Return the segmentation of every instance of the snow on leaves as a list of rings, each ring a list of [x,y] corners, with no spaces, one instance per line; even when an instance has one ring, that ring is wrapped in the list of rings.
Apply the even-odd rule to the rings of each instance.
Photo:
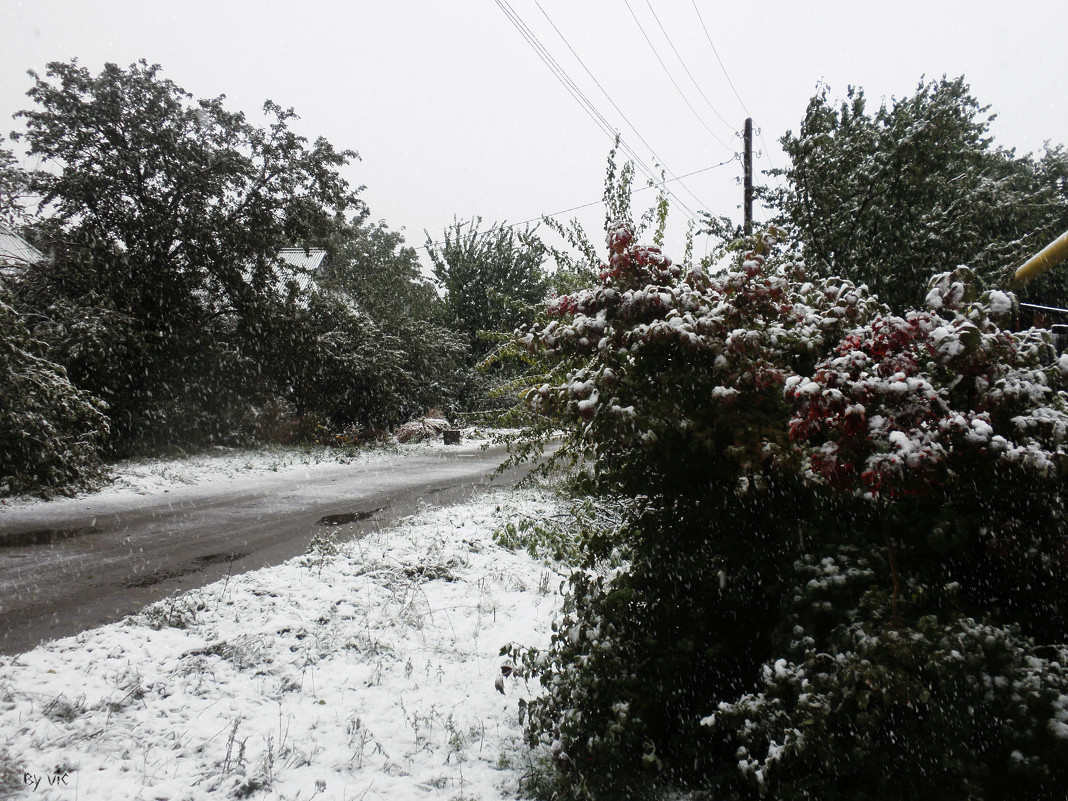
[[[1013,332],[1005,328],[1016,310],[1016,298],[998,289],[978,295],[973,274],[963,267],[931,279],[926,310],[890,315],[867,290],[840,279],[804,282],[797,264],[770,271],[762,254],[749,252],[735,269],[716,275],[675,265],[655,247],[639,246],[627,226],[616,226],[609,234],[610,260],[601,272],[601,285],[550,301],[545,321],[515,334],[530,352],[542,352],[568,368],[564,382],[531,388],[526,398],[532,411],[575,423],[578,444],[600,457],[637,447],[649,452],[680,434],[719,455],[732,456],[741,475],[770,459],[800,459],[809,479],[840,489],[889,499],[929,493],[952,482],[969,459],[1012,466],[1044,479],[1057,476],[1068,458],[1068,355],[1057,359],[1047,335],[1037,330]],[[753,424],[752,409],[772,415],[752,437],[741,430]]]
[[[765,251],[747,253],[733,270],[714,275],[673,265],[658,249],[638,246],[628,228],[614,227],[600,284],[554,300],[540,323],[517,333],[517,340],[555,369],[526,396],[531,410],[564,430],[565,447],[581,453],[599,488],[639,500],[640,510],[618,534],[631,562],[610,579],[574,580],[568,607],[575,623],[559,631],[539,670],[547,696],[529,706],[529,742],[553,742],[560,785],[576,791],[559,797],[616,797],[585,790],[609,775],[630,785],[649,777],[630,768],[647,758],[679,774],[720,772],[715,743],[729,743],[750,790],[773,797],[815,797],[839,777],[849,786],[884,786],[921,755],[931,756],[909,780],[917,798],[952,784],[980,786],[1007,761],[989,743],[1009,742],[1035,784],[1062,762],[1064,658],[1037,651],[1063,639],[1054,599],[1063,598],[1065,554],[1063,488],[1068,432],[1068,357],[1057,358],[1046,332],[1008,330],[1016,299],[1000,290],[979,294],[965,269],[937,276],[929,286],[927,309],[894,316],[862,287],[837,278],[808,283],[798,265],[772,267]],[[960,748],[961,736],[986,704],[984,728]],[[708,677],[714,687],[702,697],[688,683],[692,676]],[[679,643],[717,643],[715,651],[682,650]],[[631,702],[625,727],[616,717],[615,703]],[[582,631],[610,632],[595,644]],[[737,697],[758,676],[758,691]]]
[[[997,289],[972,299],[970,286],[948,272],[933,279],[927,301],[931,311],[912,311],[904,317],[881,316],[848,334],[832,357],[818,364],[812,377],[791,376],[785,389],[796,410],[790,422],[791,439],[812,446],[809,461],[813,475],[835,486],[891,497],[923,494],[952,480],[967,460],[991,460],[1049,477],[1065,457],[1068,399],[1064,357],[1057,361],[1045,335],[1035,330],[1013,333],[997,326],[1014,307],[1014,299]]]
[[[772,274],[761,255],[751,252],[736,269],[714,277],[699,269],[682,269],[654,247],[637,246],[631,229],[619,225],[609,233],[610,260],[601,272],[601,284],[549,302],[546,322],[516,332],[517,340],[531,352],[542,352],[570,366],[565,382],[530,389],[526,399],[534,413],[562,415],[568,421],[581,422],[581,442],[603,453],[629,441],[650,450],[679,430],[689,431],[697,442],[711,448],[725,421],[744,403],[769,411],[782,406],[783,388],[793,373],[791,365],[814,360],[851,327],[870,318],[878,306],[864,288],[841,282],[808,283],[797,280],[795,267]],[[736,460],[744,466],[762,460],[782,449],[776,438],[761,437],[736,449]]]

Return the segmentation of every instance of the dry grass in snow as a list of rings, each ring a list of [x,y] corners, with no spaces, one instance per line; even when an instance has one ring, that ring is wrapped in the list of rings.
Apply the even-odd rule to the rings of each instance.
[[[547,643],[563,571],[493,543],[492,531],[524,517],[542,519],[560,511],[549,489],[498,490],[460,506],[429,510],[393,528],[347,544],[320,536],[308,554],[280,566],[236,577],[156,603],[137,616],[0,661],[0,793],[39,799],[406,799],[513,798],[528,757],[520,741],[517,701],[535,689],[509,677],[503,696],[493,687],[501,668],[500,649],[506,642]]]

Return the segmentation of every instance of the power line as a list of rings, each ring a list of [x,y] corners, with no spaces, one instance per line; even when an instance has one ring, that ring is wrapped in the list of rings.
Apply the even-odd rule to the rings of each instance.
[[[716,141],[728,150],[733,151],[733,147],[725,143],[712,129],[694,107],[673,77],[648,36],[630,4],[629,0],[623,0],[636,24],[663,70],[677,91],[691,111],[701,124]]]
[[[497,4],[524,38],[584,110],[605,133],[615,140],[619,133],[596,108],[538,38],[506,0],[497,0]],[[655,180],[655,175],[623,139],[619,136],[620,146],[626,155],[650,178]],[[689,217],[696,220],[694,212],[673,193],[669,193],[677,206]]]
[[[539,39],[506,0],[495,0],[498,6],[565,88],[604,133],[614,139],[619,138],[620,146],[636,165],[651,179],[655,180],[656,175],[620,136],[617,131],[598,110]],[[669,192],[676,205],[691,219],[697,221],[697,215],[673,193]]]
[[[749,111],[728,73],[709,32],[698,6],[696,0],[691,0],[696,14],[710,46],[725,77],[747,117],[753,116]],[[763,151],[767,156],[769,164],[774,171],[775,166],[771,158],[770,150],[762,134],[762,127],[758,127],[758,135],[763,146]],[[777,184],[781,184],[776,174],[775,179]]]
[[[747,117],[754,116],[749,112],[728,73],[722,61],[711,37],[695,0],[691,0],[703,30],[724,75],[727,80]]]
[[[536,217],[514,223],[503,224],[489,228],[486,233],[498,230],[505,230],[538,221],[548,217],[555,217],[605,203],[603,198],[554,212],[540,215]],[[651,184],[632,190],[631,195],[650,189],[661,187],[668,183],[677,181],[719,168],[736,161],[736,156],[721,162],[687,173],[683,175]],[[426,250],[429,246],[423,245],[415,248]],[[433,242],[432,245],[442,245],[443,241]]]
[[[622,110],[615,102],[600,82],[588,67],[538,1],[535,0],[535,4],[575,58],[612,106],[650,152],[655,160],[670,174],[674,176],[674,174],[630,120]],[[699,205],[708,209],[708,205],[699,198],[684,184],[680,184]]]
[[[722,115],[705,94],[675,46],[670,36],[655,11],[650,0],[645,0],[649,10],[679,62],[701,96],[716,115],[725,125],[734,130],[734,126],[727,120]]]
[[[575,84],[523,21],[506,0],[495,0],[498,6],[535,52],[547,66],[557,79],[601,129],[607,134],[614,137],[617,131],[596,110]]]

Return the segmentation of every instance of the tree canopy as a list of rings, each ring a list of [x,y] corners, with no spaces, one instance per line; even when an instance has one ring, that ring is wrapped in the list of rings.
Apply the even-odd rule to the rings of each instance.
[[[914,95],[883,104],[872,114],[862,89],[849,88],[845,100],[831,101],[828,87],[823,85],[809,103],[797,135],[788,131],[781,140],[791,165],[774,173],[785,177],[785,185],[765,193],[801,250],[809,270],[820,276],[838,275],[867,285],[896,310],[921,306],[930,276],[966,263],[985,286],[1003,286],[1017,265],[1068,227],[1068,155],[1061,146],[1049,147],[1040,156],[1021,156],[995,145],[989,131],[993,115],[973,97],[963,78],[920,82]],[[1068,302],[1068,280],[1054,274],[1028,288],[1026,296],[1060,304]]]
[[[328,246],[333,267],[323,283],[352,298],[361,310],[377,323],[379,330],[374,346],[379,349],[379,361],[385,356],[384,347],[388,343],[397,359],[389,365],[390,403],[383,409],[391,419],[405,419],[434,406],[455,408],[459,395],[459,369],[466,355],[464,337],[450,325],[445,305],[431,282],[425,277],[415,249],[405,244],[402,235],[382,222],[371,224],[360,222],[341,225]]]
[[[236,307],[253,290],[271,282],[275,256],[286,245],[313,244],[327,234],[336,213],[366,213],[361,200],[337,171],[356,156],[356,152],[335,150],[323,137],[310,144],[288,127],[297,114],[268,101],[264,103],[265,128],[249,122],[242,113],[225,110],[224,97],[194,102],[190,94],[159,74],[161,67],[142,61],[125,70],[108,63],[97,77],[75,62],[49,64],[45,79],[31,72],[35,84],[27,94],[39,107],[17,114],[26,121],[26,131],[15,136],[26,141],[30,154],[59,167],[57,172],[43,170],[32,174],[32,185],[81,256],[98,256],[112,262],[114,279],[136,284],[146,274],[157,296],[176,290],[180,296],[209,285]]]
[[[28,180],[26,174],[18,167],[18,163],[11,151],[2,146],[3,140],[0,136],[0,223],[12,224],[18,222],[22,215],[21,201],[28,190]]]
[[[542,267],[547,257],[547,249],[533,231],[501,225],[480,232],[481,218],[468,222],[457,221],[444,233],[442,243],[436,243],[427,237],[427,249],[433,264],[433,274],[444,291],[447,312],[455,327],[465,336],[471,357],[476,361],[492,350],[493,344],[479,339],[479,331],[510,332],[518,325],[529,320],[534,307],[545,299],[549,285]]]
[[[29,187],[41,197],[42,218],[33,235],[53,257],[27,273],[20,294],[43,322],[36,327],[79,384],[109,403],[115,441],[128,443],[226,439],[267,396],[286,394],[301,378],[298,364],[270,358],[263,345],[293,337],[277,329],[295,300],[278,273],[277,255],[282,246],[313,245],[332,234],[338,217],[366,215],[364,204],[338,171],[357,154],[334,149],[324,138],[309,142],[289,127],[296,113],[266,101],[262,127],[225,108],[223,97],[194,101],[189,93],[160,75],[160,67],[141,61],[125,69],[110,63],[96,76],[74,61],[49,63],[45,77],[31,73],[34,83],[28,94],[37,107],[19,113],[26,131],[15,135],[51,168],[29,174]],[[308,339],[320,337],[313,324],[297,329]]]

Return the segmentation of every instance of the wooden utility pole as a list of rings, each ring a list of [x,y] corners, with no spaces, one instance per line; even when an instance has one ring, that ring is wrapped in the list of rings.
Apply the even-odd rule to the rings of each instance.
[[[753,180],[752,171],[752,118],[747,118],[745,122],[744,135],[744,234],[749,237],[752,233]]]

